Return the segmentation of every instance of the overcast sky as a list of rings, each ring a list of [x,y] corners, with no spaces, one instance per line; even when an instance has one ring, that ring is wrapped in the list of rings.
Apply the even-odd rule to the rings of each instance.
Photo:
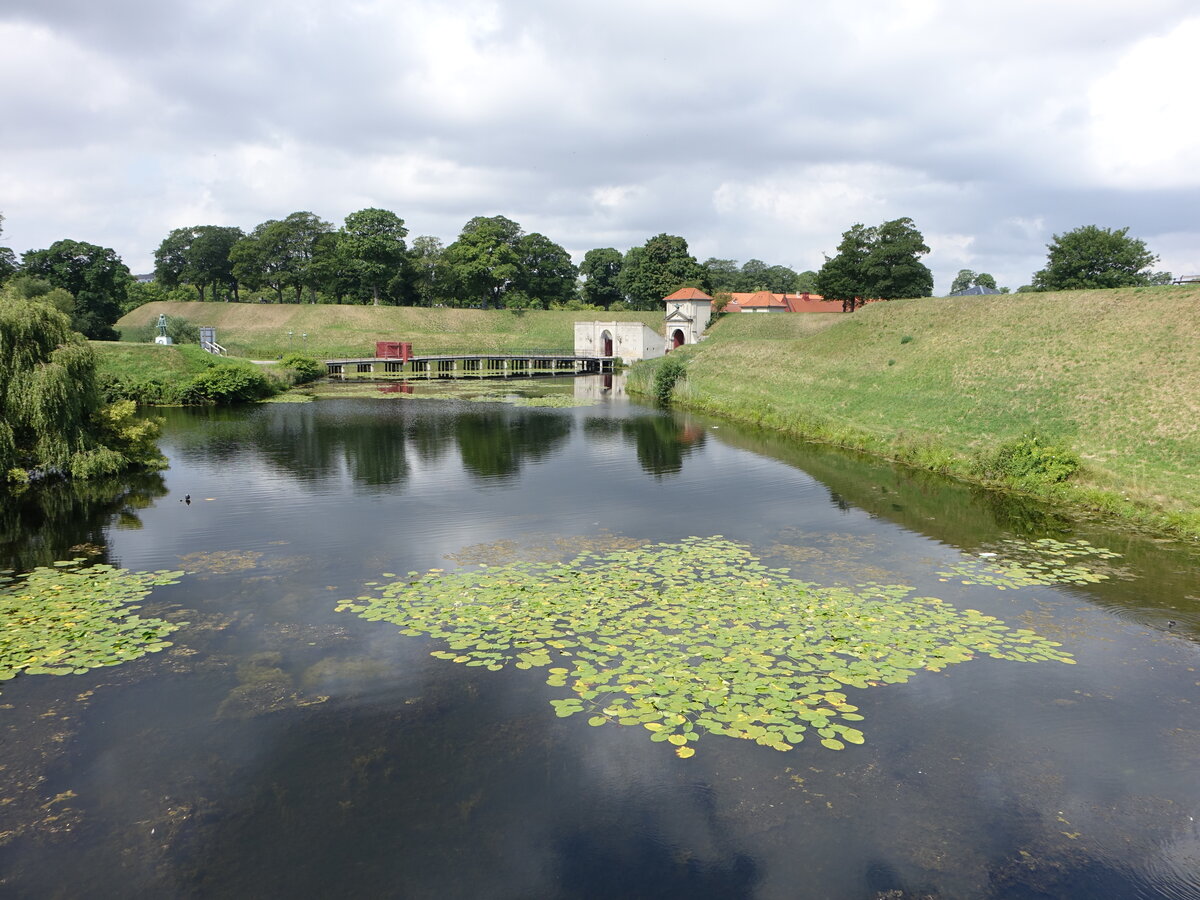
[[[19,253],[68,237],[114,248],[136,273],[153,269],[152,252],[171,228],[200,224],[254,225],[304,209],[339,224],[347,213],[371,205],[396,211],[411,231],[452,240],[471,216],[503,214],[563,244],[578,261],[593,246],[627,249],[662,231],[685,236],[694,254],[816,269],[850,225],[910,216],[926,237],[939,295],[961,267],[987,271],[1014,290],[1042,266],[1050,236],[1087,224],[1129,228],[1176,274],[1200,274],[1200,65],[1200,10],[1194,0],[864,0],[853,3],[792,0],[508,0],[504,2],[141,0],[4,0],[0,11],[0,213],[6,217],[0,242]]]

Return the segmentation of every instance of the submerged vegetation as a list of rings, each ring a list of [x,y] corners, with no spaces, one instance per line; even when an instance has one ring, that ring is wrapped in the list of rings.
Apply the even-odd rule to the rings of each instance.
[[[134,602],[148,596],[153,586],[175,583],[183,572],[134,572],[103,564],[84,566],[81,560],[55,562],[53,567],[39,567],[26,574],[0,579],[0,616],[6,625],[0,632],[0,682],[21,674],[72,674],[103,666],[116,665],[168,647],[165,637],[183,624],[137,615]]]
[[[905,682],[922,670],[937,671],[980,655],[1006,660],[1074,662],[1056,643],[973,610],[959,610],[934,597],[914,597],[912,587],[871,583],[853,587],[821,587],[793,579],[786,569],[767,568],[745,547],[717,536],[603,552],[585,552],[565,562],[519,562],[451,573],[436,569],[385,584],[370,583],[374,593],[343,601],[337,609],[399,626],[404,635],[429,635],[449,644],[434,657],[489,670],[547,668],[549,686],[570,689],[573,696],[551,701],[559,717],[589,712],[589,724],[642,725],[654,742],[668,742],[686,759],[703,732],[745,739],[786,751],[814,731],[825,748],[836,750],[865,741],[858,708],[849,702],[846,689]]]

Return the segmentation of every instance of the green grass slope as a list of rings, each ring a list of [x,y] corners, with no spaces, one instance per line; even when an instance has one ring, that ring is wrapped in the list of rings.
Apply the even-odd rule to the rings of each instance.
[[[97,372],[101,375],[110,374],[127,380],[146,381],[154,379],[170,384],[182,384],[204,371],[212,365],[213,357],[196,346],[167,346],[152,344],[129,344],[93,341],[89,343],[97,355]]]
[[[160,314],[181,317],[197,325],[217,327],[217,339],[232,355],[269,360],[294,351],[321,358],[331,358],[373,355],[376,340],[409,340],[418,354],[444,352],[493,351],[573,348],[573,322],[594,320],[641,321],[662,333],[663,313],[608,313],[596,311],[520,311],[293,304],[186,303],[153,302],[132,311],[117,322],[117,328],[154,324]]]
[[[800,316],[727,316],[713,326],[709,341],[687,351],[687,379],[675,390],[678,403],[970,478],[973,460],[1001,443],[1034,432],[1074,449],[1085,465],[1057,496],[1200,535],[1200,288],[1156,288],[909,300],[875,304],[804,335]]]

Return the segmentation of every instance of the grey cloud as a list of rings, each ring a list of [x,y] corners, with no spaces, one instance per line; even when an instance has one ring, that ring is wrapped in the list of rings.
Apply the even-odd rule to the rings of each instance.
[[[1087,86],[1140,37],[1164,34],[1195,9],[1179,0],[1099,4],[1083,17],[1034,1],[967,8],[946,3],[916,25],[894,22],[902,6],[867,9],[748,0],[740,4],[546,4],[529,0],[464,6],[460,15],[494,23],[476,30],[464,48],[436,44],[446,36],[422,30],[444,7],[425,3],[348,5],[113,2],[14,1],[0,15],[0,23],[35,24],[120,75],[130,95],[100,105],[80,101],[61,80],[32,78],[0,100],[7,127],[0,165],[78,197],[70,226],[134,259],[149,259],[161,210],[144,208],[157,200],[235,215],[243,228],[302,207],[338,219],[357,196],[397,209],[415,232],[452,238],[470,215],[501,211],[571,247],[628,246],[662,230],[683,234],[698,253],[786,262],[817,259],[855,219],[813,235],[811,223],[715,209],[713,194],[724,183],[783,178],[807,165],[861,163],[892,172],[870,186],[889,216],[910,215],[925,232],[973,236],[974,269],[1008,269],[1019,284],[1041,263],[1048,234],[1084,224],[1131,225],[1136,234],[1191,233],[1195,190],[1118,191],[1089,182],[1084,166]],[[420,190],[365,182],[374,159],[422,155],[473,172],[468,195],[461,177]],[[247,147],[287,150],[278,165],[298,172],[296,188],[247,184],[237,166],[209,172],[186,171],[200,157],[230,160]],[[47,243],[68,227],[60,210],[25,200],[15,207],[5,199],[8,233]],[[635,187],[627,203],[603,208],[592,200],[595,189]],[[1047,233],[1033,242],[1002,223],[1041,217]],[[931,257],[940,285],[958,264]],[[53,148],[66,173],[37,161]],[[460,52],[483,55],[480,71]]]

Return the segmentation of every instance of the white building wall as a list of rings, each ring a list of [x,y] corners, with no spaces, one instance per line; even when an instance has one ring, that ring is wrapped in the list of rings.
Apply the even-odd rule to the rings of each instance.
[[[606,331],[613,337],[613,355],[624,363],[660,357],[665,353],[664,339],[652,329],[638,322],[575,322],[575,354],[581,357],[600,358],[604,356],[603,336]]]

